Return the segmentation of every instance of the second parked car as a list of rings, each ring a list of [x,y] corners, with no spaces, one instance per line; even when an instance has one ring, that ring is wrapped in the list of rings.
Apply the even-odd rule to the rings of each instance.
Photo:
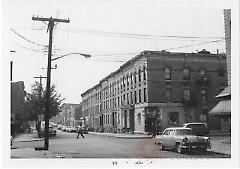
[[[186,128],[190,128],[192,129],[192,133],[195,135],[202,136],[207,136],[209,134],[209,130],[208,126],[204,123],[187,123],[183,124],[183,127]]]
[[[51,126],[49,126],[49,136],[56,136],[57,132],[55,128]],[[38,135],[41,139],[41,137],[45,137],[45,128],[43,128],[39,131],[41,132],[38,132]]]

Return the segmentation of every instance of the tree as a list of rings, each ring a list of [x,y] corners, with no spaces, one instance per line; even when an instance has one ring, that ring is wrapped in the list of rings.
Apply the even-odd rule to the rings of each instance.
[[[46,90],[43,90],[41,85],[37,82],[35,82],[32,86],[31,92],[26,94],[26,99],[24,103],[24,117],[23,117],[25,121],[35,121],[38,119],[38,115],[43,114],[44,114],[45,109],[46,95]],[[56,85],[52,84],[54,85],[51,85],[50,96],[50,112],[49,117],[51,117],[57,115],[59,111],[60,113],[62,102],[65,99],[60,97],[62,96],[56,91]]]

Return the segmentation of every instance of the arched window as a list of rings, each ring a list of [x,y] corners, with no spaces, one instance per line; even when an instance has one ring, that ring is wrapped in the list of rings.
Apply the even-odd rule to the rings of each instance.
[[[169,67],[166,67],[165,70],[165,80],[171,80],[171,71]]]
[[[141,81],[141,69],[139,69],[138,72],[138,79],[140,83]]]
[[[218,77],[224,77],[225,73],[224,68],[222,67],[218,69]]]
[[[184,68],[183,73],[183,80],[190,80],[190,72],[188,68]]]
[[[143,80],[146,80],[146,67],[143,67]]]
[[[134,73],[134,83],[137,83],[137,76],[136,78],[137,74],[135,70]]]

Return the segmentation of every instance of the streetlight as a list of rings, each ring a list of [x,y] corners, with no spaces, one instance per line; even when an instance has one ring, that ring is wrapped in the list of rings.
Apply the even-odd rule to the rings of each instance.
[[[86,58],[90,58],[91,56],[92,55],[82,53],[72,52],[74,53],[70,53],[57,57],[52,59],[51,61],[53,61],[64,57],[70,55],[81,55],[85,57]]]
[[[10,80],[12,83],[12,79],[13,69],[13,61],[14,60],[10,61]],[[16,50],[10,50],[10,54],[15,53],[16,53]]]

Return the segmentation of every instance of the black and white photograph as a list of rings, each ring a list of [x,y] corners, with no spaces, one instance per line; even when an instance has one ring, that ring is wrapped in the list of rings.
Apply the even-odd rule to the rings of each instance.
[[[58,167],[71,166],[120,167],[139,166],[151,167],[162,166],[166,167],[205,166],[239,167],[239,30],[239,1],[209,1],[192,1],[122,0],[105,0],[101,1],[93,0],[41,0],[1,0],[1,74],[2,156],[3,166],[22,167]]]

